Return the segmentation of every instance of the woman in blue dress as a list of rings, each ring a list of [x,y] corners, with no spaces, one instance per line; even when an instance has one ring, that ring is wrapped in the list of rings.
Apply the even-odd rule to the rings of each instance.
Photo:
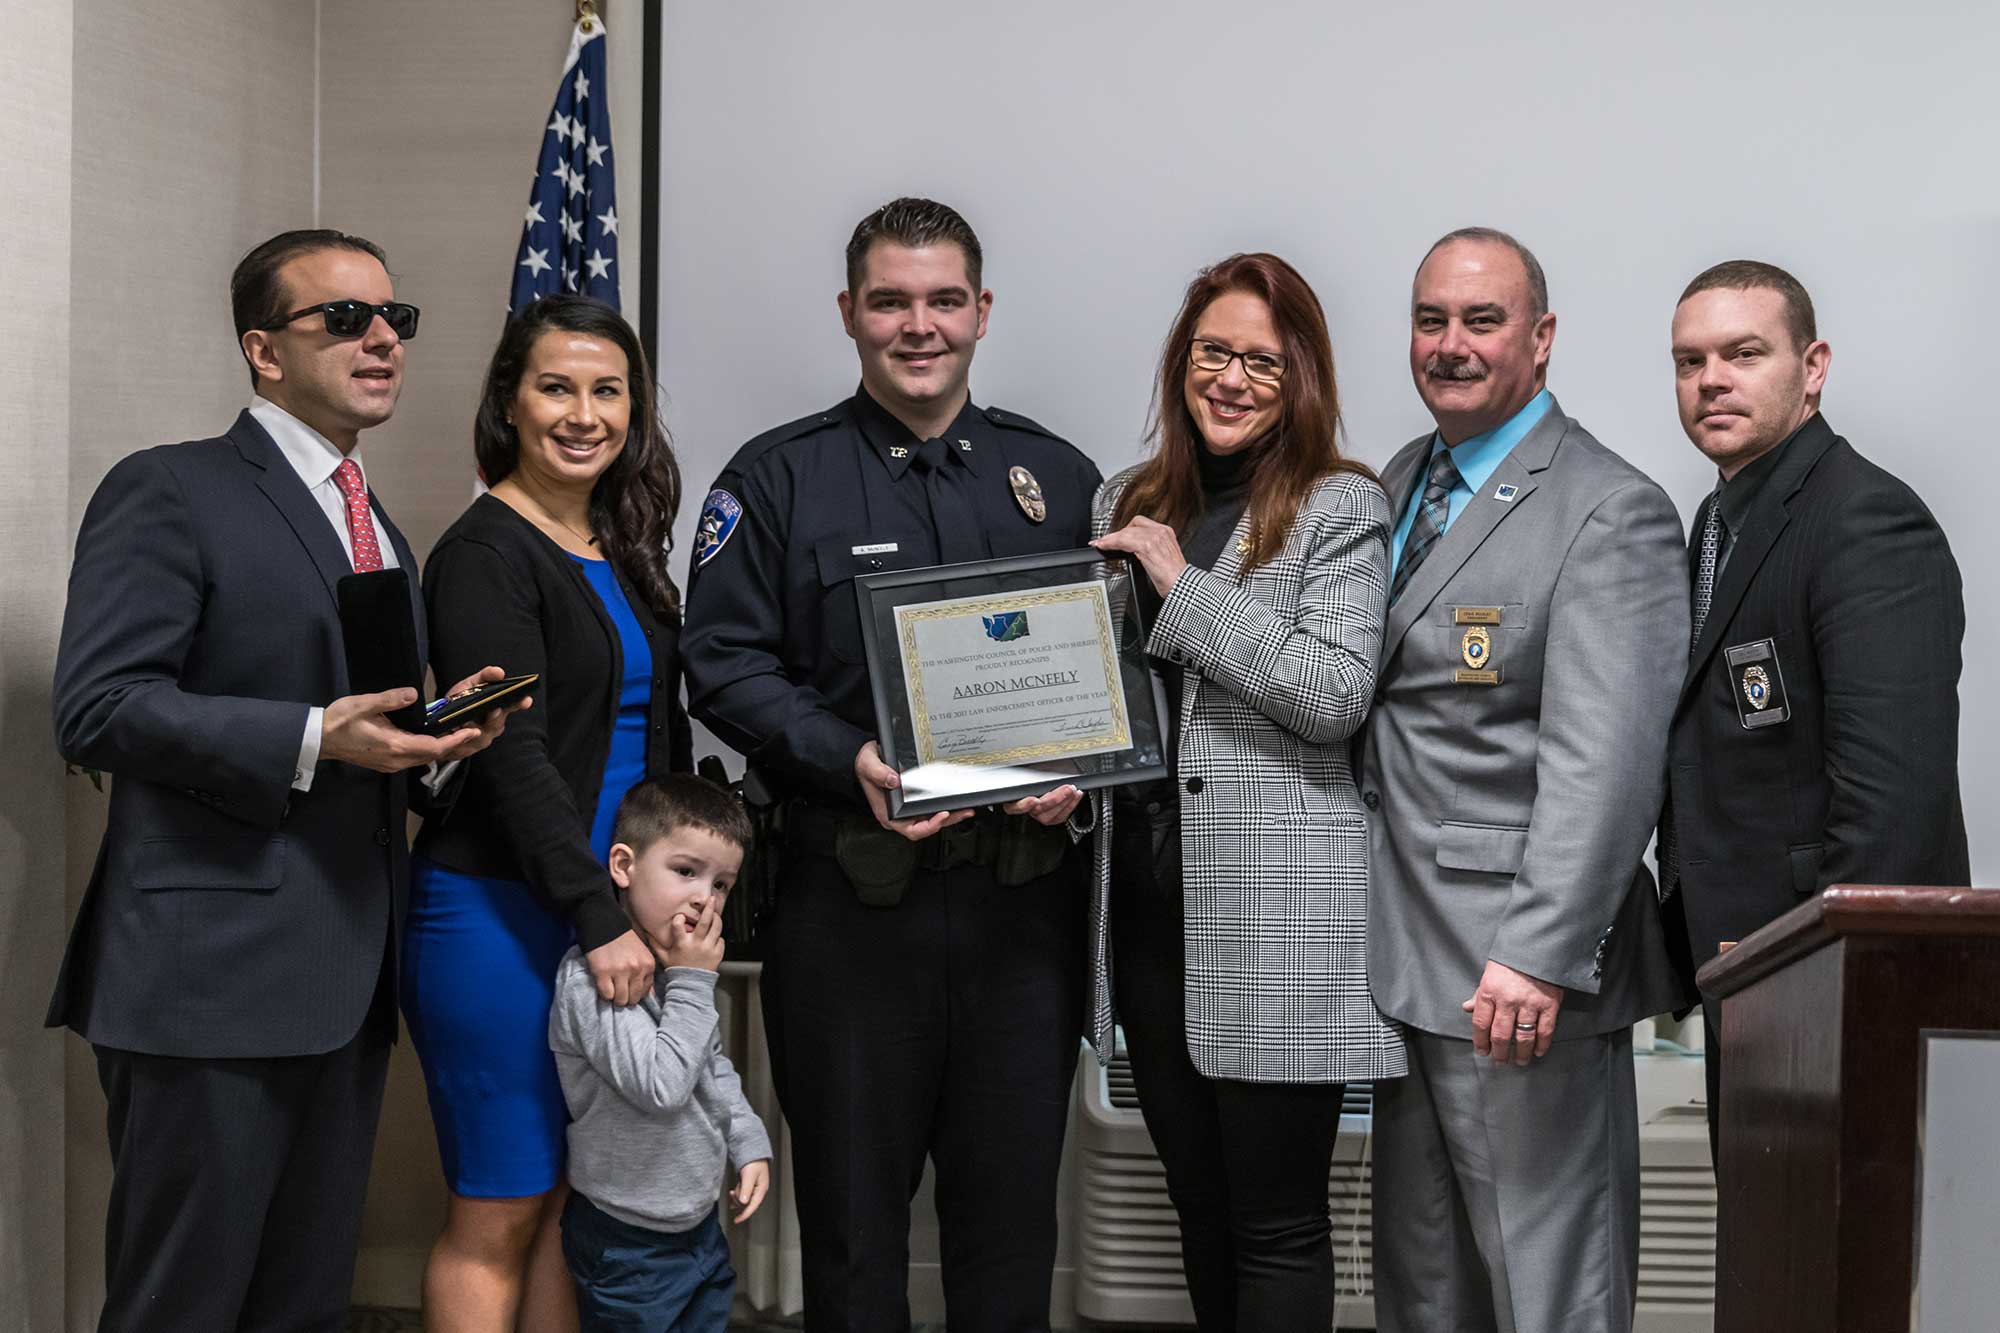
[[[546,1034],[557,963],[572,942],[580,944],[601,995],[625,1006],[650,989],[655,959],[625,916],[605,867],[613,817],[625,790],[650,773],[689,770],[691,735],[679,697],[679,601],[667,569],[668,535],[678,501],[679,477],[639,341],[615,310],[587,297],[543,298],[507,326],[490,365],[475,427],[475,454],[492,491],[476,500],[435,546],[424,573],[436,677],[459,680],[463,661],[502,663],[509,675],[540,674],[532,707],[512,718],[502,741],[472,760],[465,788],[446,817],[425,825],[416,843],[402,969],[403,1006],[424,1074],[451,1203],[425,1271],[424,1303],[431,1330],[574,1329],[576,1306],[559,1250],[566,1112]]]

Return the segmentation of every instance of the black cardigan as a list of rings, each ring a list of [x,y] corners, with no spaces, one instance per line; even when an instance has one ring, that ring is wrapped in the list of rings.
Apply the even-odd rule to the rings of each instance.
[[[573,558],[503,502],[488,495],[479,497],[440,539],[426,563],[423,580],[431,632],[431,665],[437,682],[448,685],[491,663],[514,675],[539,673],[533,708],[511,715],[500,741],[470,760],[464,790],[443,818],[426,821],[415,845],[417,855],[467,874],[527,881],[569,918],[586,953],[631,928],[606,870],[592,853],[589,838],[618,709],[624,662],[616,625]],[[660,622],[620,571],[614,571],[653,654],[653,695],[647,751],[648,773],[691,770],[691,729],[680,699],[679,622]]]

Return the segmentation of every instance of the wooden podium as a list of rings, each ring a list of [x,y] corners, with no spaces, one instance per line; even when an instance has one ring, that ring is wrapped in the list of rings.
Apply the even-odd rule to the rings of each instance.
[[[1716,1332],[1773,1333],[1778,1330],[1907,1330],[1912,1328],[1923,1173],[1920,1148],[1928,1035],[1938,1031],[1990,1035],[2000,1028],[2000,890],[1837,886],[1795,908],[1700,968],[1698,984],[1710,1003],[1719,1002],[1723,1050],[1717,1231]]]

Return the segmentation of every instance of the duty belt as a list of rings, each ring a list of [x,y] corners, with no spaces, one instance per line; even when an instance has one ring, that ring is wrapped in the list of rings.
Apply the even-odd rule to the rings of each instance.
[[[928,871],[941,871],[964,865],[992,866],[998,858],[1006,817],[995,809],[982,809],[973,816],[914,844],[917,851],[917,868]],[[789,802],[784,813],[786,843],[796,850],[832,858],[843,828],[851,839],[859,833],[902,842],[901,835],[885,829],[867,816],[802,800]]]

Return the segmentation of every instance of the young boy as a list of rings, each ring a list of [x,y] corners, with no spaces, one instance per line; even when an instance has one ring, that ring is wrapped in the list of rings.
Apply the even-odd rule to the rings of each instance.
[[[749,822],[733,795],[698,777],[679,775],[646,780],[630,790],[617,813],[608,865],[635,927],[660,964],[652,995],[622,1010],[599,997],[578,947],[571,947],[558,972],[548,1034],[572,1120],[567,1134],[570,1197],[562,1218],[563,1253],[574,1280],[583,1329],[639,1329],[699,1333],[727,1328],[735,1277],[717,1215],[718,1189],[728,1162],[737,1166],[737,1223],[755,1213],[768,1187],[771,1144],[722,1048],[713,993],[722,956],[721,909],[753,835]]]

